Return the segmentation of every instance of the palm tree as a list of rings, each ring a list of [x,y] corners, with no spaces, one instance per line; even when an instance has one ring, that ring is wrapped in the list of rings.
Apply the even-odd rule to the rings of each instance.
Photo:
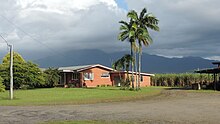
[[[121,23],[120,29],[121,31],[118,36],[118,39],[122,41],[128,40],[130,43],[130,49],[131,53],[130,54],[133,59],[134,54],[133,53],[133,49],[137,47],[136,46],[135,40],[136,42],[135,35],[135,28],[137,27],[136,23],[133,22],[135,21],[130,20],[129,23],[128,23],[124,21],[120,21],[119,23]],[[134,90],[134,73],[133,75],[134,69],[134,62],[136,61],[131,61],[132,78],[131,81],[132,79],[132,87]]]
[[[129,75],[129,71],[130,63],[132,63],[134,60],[130,54],[125,54],[124,56],[116,61],[112,64],[113,69],[118,70],[119,71],[120,81],[121,79],[120,71],[123,70],[125,70],[127,75],[127,77],[126,81],[123,82],[125,82],[127,83],[125,84],[130,83]]]
[[[159,31],[158,23],[159,21],[153,14],[149,13],[147,13],[147,9],[145,7],[141,12],[139,16],[135,10],[131,10],[127,15],[131,20],[133,22],[137,24],[136,30],[134,34],[135,34],[135,39],[137,39],[139,47],[138,68],[139,75],[138,84],[138,88],[140,88],[141,74],[140,76],[141,70],[141,65],[142,47],[142,43],[145,46],[147,46],[151,44],[152,43],[152,39],[149,34],[148,29],[149,28],[155,31]]]

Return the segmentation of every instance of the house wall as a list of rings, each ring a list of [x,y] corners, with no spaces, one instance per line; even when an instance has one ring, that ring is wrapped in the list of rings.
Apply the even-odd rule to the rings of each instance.
[[[145,87],[150,86],[150,80],[151,76],[143,75],[142,74],[143,78],[143,81],[140,82],[140,87]],[[136,88],[136,74],[134,74],[134,85]],[[132,75],[133,74],[129,74],[130,78]],[[131,84],[132,86],[132,81]],[[137,77],[138,79],[138,76]]]
[[[141,87],[145,87],[150,86],[151,76],[143,75],[143,81],[141,81],[140,86]],[[119,77],[119,73],[111,73],[111,79],[114,85],[115,84],[116,84],[115,80],[113,80],[117,77]],[[122,73],[120,74],[122,78],[123,79],[127,78],[127,74],[126,73]],[[136,74],[134,74],[134,85],[136,88]],[[133,74],[129,74],[130,78],[132,75]],[[131,84],[129,85],[132,85],[132,81]]]
[[[79,72],[79,80],[80,82],[79,87],[83,86],[92,87],[97,87],[99,84],[99,86],[104,85],[116,86],[120,86],[122,84],[118,83],[121,81],[119,79],[123,80],[126,79],[127,74],[123,72],[119,73],[110,73],[110,72],[109,70],[101,68],[102,67],[96,67],[89,69]],[[61,84],[65,85],[64,86],[72,81],[72,72],[63,72],[65,73],[61,73],[62,79],[60,83]],[[151,86],[150,85],[151,76],[144,76],[143,74],[143,80],[140,84],[141,87]],[[94,75],[93,80],[85,80],[84,77],[84,73],[93,73]],[[104,73],[109,73],[109,77],[102,77],[100,76]],[[136,87],[136,76],[134,73],[134,84]],[[129,74],[130,78],[132,75],[133,74]],[[64,76],[65,78],[65,80],[64,80]],[[65,81],[66,81],[67,82],[63,82]]]
[[[88,87],[97,87],[97,85],[101,86],[102,85],[108,85],[112,86],[112,81],[111,83],[110,74],[109,77],[102,77],[100,76],[104,73],[109,73],[109,70],[106,70],[102,68],[98,67],[95,67],[87,70],[85,70],[81,72],[81,77],[80,75],[81,79],[81,83],[83,86],[83,84],[87,86]],[[84,73],[93,73],[94,75],[94,76],[93,80],[85,80],[84,77]]]
[[[141,87],[144,87],[151,86],[150,81],[151,83],[151,76],[143,76],[143,80],[140,84]]]
[[[121,84],[120,85],[121,81],[119,80],[125,80],[125,73],[112,73],[110,74],[112,85],[115,86],[120,86]]]

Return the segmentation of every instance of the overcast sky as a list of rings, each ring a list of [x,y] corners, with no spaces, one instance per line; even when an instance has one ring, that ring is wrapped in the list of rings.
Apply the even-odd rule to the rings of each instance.
[[[127,20],[126,15],[128,11],[134,9],[138,11],[138,12],[145,7],[159,19],[160,32],[150,32],[154,42],[150,47],[144,48],[144,52],[169,57],[196,56],[205,58],[216,59],[220,60],[220,15],[219,17],[220,9],[220,0],[0,0],[0,34],[10,43],[14,45],[14,49],[27,59],[34,60],[48,56],[61,54],[64,52],[76,49],[98,49],[107,52],[111,52],[125,50],[129,51],[129,44],[125,42],[122,43],[116,39],[119,32],[119,20]],[[8,52],[7,46],[1,38],[0,40],[0,59]]]

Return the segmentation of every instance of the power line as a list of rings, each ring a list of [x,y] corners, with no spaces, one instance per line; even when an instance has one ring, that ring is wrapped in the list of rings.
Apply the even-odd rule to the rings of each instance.
[[[6,39],[0,34],[0,36],[6,43],[10,50],[10,98],[12,101],[13,97],[13,45],[8,43]]]
[[[29,34],[25,31],[19,27],[7,18],[2,15],[0,15],[0,16],[12,25],[17,29],[21,31],[23,33],[28,36],[34,41],[41,44],[41,45],[46,47],[48,49],[54,54],[54,52],[60,55],[60,56],[67,57],[67,56],[53,49],[46,44],[34,38]]]
[[[9,44],[5,38],[0,34],[0,37],[4,40],[7,45],[8,47],[9,45]]]

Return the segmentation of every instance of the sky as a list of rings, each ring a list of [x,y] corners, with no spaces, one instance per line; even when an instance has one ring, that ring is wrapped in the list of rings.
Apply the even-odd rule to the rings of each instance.
[[[148,47],[143,48],[143,52],[150,54],[163,56],[171,58],[175,57],[196,56],[216,60],[220,60],[220,34],[220,6],[220,0],[64,0],[0,0],[0,34],[11,44],[13,44],[15,51],[20,53],[25,59],[31,60],[35,60],[49,56],[60,55],[65,52],[80,49],[98,49],[106,52],[129,51],[129,42],[121,42],[117,40],[120,25],[118,22],[121,20],[127,20],[126,15],[128,11],[133,10],[140,12],[145,6],[149,13],[153,13],[160,21],[159,22],[160,32],[149,31],[153,39],[153,43]],[[0,59],[8,52],[7,44],[0,38]]]

